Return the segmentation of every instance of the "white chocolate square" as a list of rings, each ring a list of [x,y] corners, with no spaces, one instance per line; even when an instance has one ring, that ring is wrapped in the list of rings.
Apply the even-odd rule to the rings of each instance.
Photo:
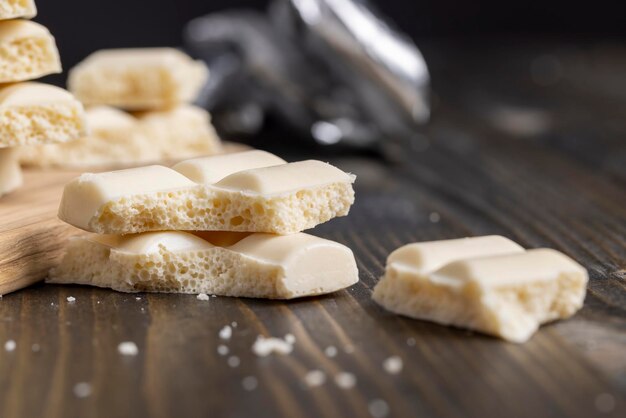
[[[85,113],[82,104],[66,91],[57,87],[40,83],[26,82],[0,87],[0,147],[9,147],[64,142],[79,138],[87,133],[87,127]]]
[[[18,160],[16,149],[12,148],[0,148],[0,197],[15,190],[21,186],[23,182],[21,170]]]
[[[211,184],[216,183],[226,177],[239,171],[274,166],[288,163],[281,158],[271,153],[259,150],[249,151],[224,155],[218,158],[212,157],[192,159],[175,164],[172,168],[197,183],[204,184]]]
[[[476,330],[514,342],[525,342],[535,333],[541,324],[573,315],[583,304],[588,276],[584,268],[566,256],[554,250],[544,249],[524,251],[521,247],[505,238],[492,236],[430,243],[414,244],[400,248],[389,257],[385,275],[374,289],[373,299],[390,311],[415,318]]]
[[[61,62],[54,38],[44,26],[34,22],[23,20],[13,20],[9,21],[0,21],[0,83],[10,83],[31,80],[50,74],[62,72]]]
[[[208,69],[203,62],[193,60],[183,52],[172,48],[147,48],[143,49],[116,49],[99,51],[89,56],[70,71],[68,85],[71,92],[86,105],[107,105],[132,110],[159,110],[194,101],[208,78]]]
[[[37,9],[34,0],[0,0],[0,20],[7,20],[20,18],[29,19],[34,18],[37,14]]]
[[[388,267],[404,267],[416,270],[423,274],[427,274],[440,268],[451,262],[467,258],[524,252],[524,248],[504,236],[488,236],[445,240],[407,244],[401,247],[390,254],[387,261]]]
[[[284,234],[297,233],[338,216],[346,216],[354,200],[354,192],[352,187],[355,177],[319,160],[275,165],[277,158],[270,158],[264,153],[249,154],[242,153],[205,158],[175,166],[185,172],[197,163],[207,167],[199,171],[207,173],[214,164],[226,177],[213,184],[198,183],[173,169],[160,166],[145,167],[95,174],[87,173],[69,183],[65,188],[59,211],[59,219],[88,231],[107,234],[125,234],[163,230],[262,232]],[[247,169],[247,167],[271,163],[271,167]],[[228,161],[232,164],[228,171],[222,161]]]
[[[134,115],[108,106],[100,106],[87,109],[87,119],[91,134],[71,142],[24,148],[20,150],[20,160],[26,165],[42,167],[57,167],[89,169],[94,168],[111,168],[153,163],[171,159],[182,159],[218,153],[221,149],[221,143],[210,122],[210,115],[203,109],[188,105],[184,105],[170,110],[150,112]]]
[[[350,249],[338,243],[302,233],[284,236],[259,234],[207,232],[196,234],[167,231],[124,236],[82,236],[71,241],[64,257],[59,266],[51,271],[49,283],[83,284],[110,288],[125,292],[137,292],[202,293],[226,296],[280,299],[287,299],[331,293],[347,287],[358,281],[358,271],[354,257]]]

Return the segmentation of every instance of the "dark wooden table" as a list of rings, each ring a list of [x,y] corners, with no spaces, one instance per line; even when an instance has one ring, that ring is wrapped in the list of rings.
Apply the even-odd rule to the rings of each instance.
[[[321,226],[313,233],[348,244],[356,253],[361,283],[335,295],[289,302],[218,298],[206,302],[187,295],[128,295],[100,289],[38,285],[0,299],[0,417],[319,417],[381,416],[387,405],[389,417],[440,416],[487,417],[577,417],[626,416],[626,240],[626,47],[608,44],[564,45],[510,43],[498,46],[470,45],[426,46],[425,51],[435,77],[434,120],[400,165],[368,157],[336,157],[332,162],[358,175],[357,201],[350,215]],[[588,268],[591,276],[585,306],[574,318],[543,327],[526,345],[515,345],[473,333],[391,315],[369,299],[390,251],[407,242],[501,233],[528,247],[553,247],[568,254]],[[250,349],[257,335],[282,336],[291,332],[297,339],[292,355],[258,358]],[[315,368],[327,373],[327,382],[313,389],[304,384],[304,375]],[[357,382],[353,389],[340,389],[332,379],[341,370],[355,374]],[[386,373],[381,364],[390,356],[401,356],[405,366],[397,376]],[[122,357],[116,349],[121,341],[134,341],[139,349],[138,356]],[[237,321],[232,338],[224,343],[218,336],[220,328]],[[251,375],[259,381],[255,390],[245,390],[242,381]],[[2,347],[8,339],[16,342],[15,351],[5,351]],[[336,358],[324,355],[327,346],[338,348]],[[229,356],[218,355],[217,346],[228,345]],[[228,357],[236,356],[241,363],[236,367],[229,365]]]

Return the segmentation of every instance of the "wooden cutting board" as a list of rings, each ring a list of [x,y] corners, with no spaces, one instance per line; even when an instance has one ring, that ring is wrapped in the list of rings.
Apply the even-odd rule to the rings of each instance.
[[[56,216],[64,185],[80,173],[70,171],[24,170],[24,186],[15,192],[0,198],[0,295],[9,293],[40,281],[46,277],[48,271],[58,260],[68,239],[83,232],[60,221]]]

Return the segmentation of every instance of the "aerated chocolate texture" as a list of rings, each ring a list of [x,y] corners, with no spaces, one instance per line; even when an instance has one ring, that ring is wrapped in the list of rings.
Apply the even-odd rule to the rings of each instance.
[[[588,275],[584,268],[563,254],[549,249],[525,250],[517,244],[503,237],[490,236],[455,240],[410,244],[400,248],[389,256],[385,274],[375,288],[373,296],[374,300],[390,311],[412,317],[476,330],[514,342],[523,342],[529,339],[541,324],[557,319],[570,317],[583,305]]]
[[[66,142],[81,137],[87,133],[87,126],[83,106],[70,94],[64,90],[53,86],[34,82],[27,82],[0,87],[0,147],[24,146],[58,142]]]
[[[28,166],[81,168],[120,167],[131,165],[154,163],[161,160],[191,158],[195,156],[215,154],[221,150],[221,143],[210,122],[210,116],[205,110],[191,105],[183,105],[169,110],[144,112],[138,115],[134,115],[106,106],[98,106],[86,110],[90,134],[80,139],[65,143],[34,146],[20,149],[20,161]]]
[[[54,38],[45,27],[34,22],[23,20],[13,20],[11,21],[0,21],[0,83],[9,83],[35,79],[49,74],[60,73],[62,69],[59,55]]]
[[[352,285],[358,281],[358,273],[354,257],[350,249],[337,243],[302,233],[283,236],[267,234],[254,234],[227,232],[186,233],[167,231],[125,236],[104,236],[92,235],[74,239],[69,245],[65,256],[59,266],[51,271],[49,282],[85,284],[129,292],[145,291],[151,292],[202,293],[242,297],[286,299],[330,293]]]
[[[298,233],[338,216],[346,216],[354,200],[354,191],[352,187],[355,177],[321,161],[307,161],[287,163],[275,156],[259,151],[203,158],[184,162],[174,167],[152,166],[95,174],[83,174],[66,186],[59,210],[60,219],[87,231],[106,234],[124,234],[164,230],[263,232],[282,234]]]
[[[34,0],[2,0],[0,3],[0,20],[16,19],[19,18],[30,19],[36,16],[37,12],[36,6]]]

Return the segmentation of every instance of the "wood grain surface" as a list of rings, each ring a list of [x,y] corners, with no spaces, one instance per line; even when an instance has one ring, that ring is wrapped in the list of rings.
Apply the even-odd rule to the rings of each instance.
[[[24,174],[24,187],[0,199],[0,295],[6,294],[42,280],[50,269],[58,260],[68,239],[81,232],[58,220],[56,215],[64,185],[79,173],[73,172],[48,172],[28,169]]]
[[[620,133],[626,119],[626,94],[604,86],[604,78],[591,79],[588,74],[626,71],[626,50],[578,50],[589,66],[550,85],[541,84],[529,71],[533,60],[548,53],[565,63],[572,50],[541,46],[523,50],[512,48],[491,49],[483,47],[425,51],[436,79],[434,119],[422,136],[398,153],[395,164],[367,156],[320,156],[357,175],[357,200],[349,216],[326,223],[310,232],[349,245],[356,254],[361,280],[357,285],[332,295],[287,302],[216,297],[203,302],[190,295],[124,294],[89,287],[39,285],[5,296],[0,302],[0,417],[370,417],[626,417],[626,242],[625,148]],[[407,242],[501,233],[528,248],[549,247],[565,252],[588,268],[591,277],[584,307],[574,318],[545,326],[526,344],[516,345],[474,333],[389,314],[370,300],[372,289],[382,273],[387,253]],[[257,357],[250,349],[258,335],[282,337],[289,332],[297,338],[292,354]],[[399,374],[386,373],[382,363],[391,356],[399,356],[405,365]],[[333,380],[342,371],[356,376],[356,387],[343,390]],[[305,384],[305,377],[312,369],[324,372],[327,381],[315,388]],[[138,344],[137,356],[122,356],[116,347],[126,340]],[[316,157],[310,151],[278,149],[290,160]],[[219,339],[219,329],[236,321],[231,339]],[[610,59],[598,69],[604,52],[624,60]],[[8,340],[16,342],[14,351],[1,349]],[[218,355],[218,345],[228,346],[228,355]],[[330,346],[338,348],[336,357],[325,354]],[[13,245],[1,240],[3,251]],[[51,175],[41,182],[55,183]]]

